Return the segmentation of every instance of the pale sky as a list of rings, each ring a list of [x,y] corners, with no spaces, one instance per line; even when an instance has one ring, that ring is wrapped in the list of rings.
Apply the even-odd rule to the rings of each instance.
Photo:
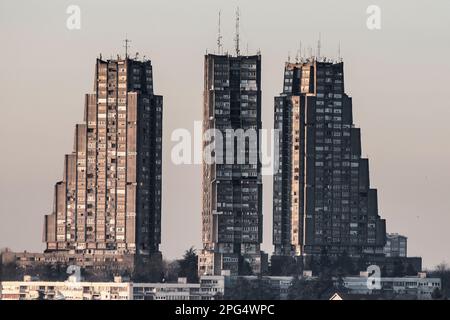
[[[54,183],[62,179],[63,155],[72,151],[74,125],[83,121],[84,94],[92,92],[95,60],[100,53],[106,58],[123,52],[122,42],[126,34],[132,40],[130,52],[137,52],[150,58],[153,64],[155,94],[164,95],[162,251],[166,258],[176,258],[192,245],[201,249],[201,169],[199,165],[176,166],[171,163],[170,152],[175,143],[170,140],[171,132],[178,128],[193,129],[193,123],[202,117],[203,65],[204,53],[214,51],[216,44],[218,11],[222,10],[223,47],[231,52],[233,47],[235,8],[241,7],[241,50],[252,53],[262,49],[263,128],[273,127],[273,98],[281,92],[283,67],[289,52],[293,58],[299,44],[315,46],[320,31],[322,38],[322,55],[336,58],[339,41],[344,60],[346,92],[353,97],[354,121],[362,130],[363,155],[369,157],[371,185],[378,189],[380,215],[387,220],[387,232],[398,232],[408,237],[409,256],[423,256],[425,267],[431,267],[445,260],[450,263],[450,104],[448,96],[450,81],[450,4],[448,0],[420,1],[380,0],[328,1],[196,0],[122,1],[0,0],[0,108],[1,112],[0,201],[0,247],[9,247],[15,250],[43,251],[42,228],[44,215],[51,212]],[[264,178],[264,250],[272,253],[272,177]],[[66,26],[68,5],[78,5],[81,10],[81,30],[68,30]],[[381,8],[381,30],[368,30],[366,8],[373,4]]]

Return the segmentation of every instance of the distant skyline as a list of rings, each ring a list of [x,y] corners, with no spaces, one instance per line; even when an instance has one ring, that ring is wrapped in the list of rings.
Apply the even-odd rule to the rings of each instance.
[[[437,0],[431,5],[423,1],[372,1],[358,0],[339,2],[330,0],[308,1],[219,1],[213,0],[159,1],[49,1],[1,0],[0,5],[0,36],[3,45],[0,54],[0,93],[2,153],[0,165],[0,246],[16,250],[43,251],[42,218],[52,210],[54,181],[62,179],[62,156],[72,150],[74,125],[83,120],[84,94],[93,92],[93,74],[96,57],[102,52],[104,58],[124,54],[123,41],[126,36],[132,40],[129,51],[132,56],[136,51],[152,60],[156,92],[164,96],[162,239],[161,250],[166,258],[177,258],[192,245],[201,250],[201,165],[172,165],[169,155],[175,143],[170,140],[171,132],[179,127],[193,130],[194,122],[202,119],[203,64],[204,54],[216,50],[218,13],[221,9],[224,51],[234,52],[234,11],[238,5],[241,13],[241,50],[244,55],[248,46],[250,55],[260,49],[262,56],[262,102],[263,128],[273,128],[274,97],[282,91],[284,63],[289,54],[293,60],[301,40],[304,47],[315,47],[320,31],[322,42],[322,56],[337,57],[340,42],[346,77],[345,90],[353,97],[355,125],[361,128],[363,155],[370,159],[370,185],[378,189],[379,211],[390,233],[396,232],[408,237],[408,256],[423,256],[424,267],[432,267],[445,260],[450,263],[450,165],[450,105],[447,92],[450,81],[450,44],[447,37],[450,27],[450,1]],[[272,254],[272,176],[263,176],[263,250]],[[366,8],[373,3],[381,8],[381,30],[368,30]],[[81,30],[69,30],[66,26],[68,5],[78,5],[81,10]]]

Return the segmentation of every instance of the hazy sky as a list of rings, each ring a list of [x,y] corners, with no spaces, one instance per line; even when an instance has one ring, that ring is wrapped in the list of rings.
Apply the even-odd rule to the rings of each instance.
[[[282,91],[283,66],[289,51],[293,58],[299,44],[315,46],[320,31],[322,35],[322,55],[336,57],[339,40],[345,64],[346,92],[353,97],[355,125],[362,128],[363,155],[369,157],[371,185],[378,189],[380,215],[387,220],[387,230],[408,236],[409,256],[423,256],[425,266],[433,266],[444,260],[450,263],[450,38],[450,1],[382,1],[378,0],[330,1],[229,1],[198,0],[170,1],[87,1],[0,0],[0,108],[1,112],[0,201],[0,247],[8,246],[15,250],[41,251],[43,216],[52,210],[54,183],[62,178],[63,154],[72,152],[74,125],[83,120],[84,94],[92,92],[95,58],[102,52],[104,58],[123,53],[122,41],[126,34],[132,41],[130,51],[152,58],[155,93],[164,96],[162,251],[167,258],[179,257],[190,245],[201,248],[201,166],[175,166],[170,162],[171,132],[177,128],[193,129],[193,122],[202,117],[203,53],[216,49],[217,13],[221,9],[224,49],[233,50],[234,12],[237,5],[241,11],[241,49],[253,53],[260,48],[262,54],[263,126],[270,129],[273,124],[273,97]],[[264,178],[264,250],[272,253],[272,177]],[[372,3],[381,7],[381,30],[368,30],[366,9]],[[68,30],[66,26],[68,5],[78,5],[81,9],[81,30]]]

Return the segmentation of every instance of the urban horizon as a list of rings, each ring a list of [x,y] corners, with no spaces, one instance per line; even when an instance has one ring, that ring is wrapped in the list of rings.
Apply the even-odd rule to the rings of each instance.
[[[172,164],[181,166],[186,165],[199,165],[203,164],[212,165],[218,164],[235,165],[256,165],[264,162],[270,166],[265,175],[272,176],[279,170],[280,142],[280,129],[271,129],[269,134],[265,128],[259,133],[251,128],[245,130],[241,128],[235,129],[227,129],[223,132],[217,129],[201,131],[201,122],[194,123],[192,132],[184,128],[178,128],[171,132],[171,145],[170,152]],[[320,50],[320,38],[317,44],[316,50],[310,50],[311,56],[305,56],[298,51],[293,63],[290,59],[281,64],[287,67],[319,62],[344,65],[344,60],[340,57],[334,59],[313,55]],[[139,58],[137,54],[131,58],[126,52],[122,57],[119,53],[116,60],[102,60],[102,54],[96,59],[100,62],[121,61],[139,62],[151,64],[151,58]],[[248,57],[248,55],[234,55],[228,52],[221,55],[227,57]],[[201,252],[201,246],[188,245],[185,249],[194,248]],[[258,151],[260,146],[264,148],[263,156]],[[123,41],[127,51],[129,39]],[[277,250],[267,251],[270,257]],[[85,118],[89,113],[88,109],[85,109]],[[167,260],[177,259],[179,257],[173,256]],[[220,56],[215,52],[212,56]],[[206,143],[202,151],[201,145]],[[354,124],[348,128],[355,128]],[[31,250],[24,249],[25,253]],[[9,245],[3,248],[11,248]],[[163,253],[163,258],[167,258]]]
[[[163,257],[166,257],[165,253],[168,252],[167,257],[171,258],[175,258],[181,255],[181,253],[192,245],[200,251],[202,247],[200,243],[201,208],[197,206],[192,208],[192,213],[189,215],[190,219],[196,219],[194,224],[198,227],[187,228],[187,230],[192,230],[193,238],[197,239],[196,241],[188,240],[190,245],[185,245],[185,248],[178,247],[176,250],[172,249],[165,249],[172,247],[171,238],[173,239],[172,234],[178,234],[178,232],[171,232],[171,230],[179,230],[176,228],[171,228],[166,226],[165,219],[167,219],[166,212],[172,211],[171,212],[172,219],[178,219],[175,217],[180,216],[180,209],[174,211],[172,206],[171,210],[168,204],[174,199],[176,199],[175,192],[172,192],[165,183],[165,179],[170,173],[168,168],[173,168],[173,166],[181,165],[181,168],[174,171],[180,173],[183,169],[183,165],[191,165],[188,163],[180,162],[178,165],[173,158],[173,149],[177,146],[176,142],[172,137],[173,132],[178,129],[184,129],[194,137],[193,143],[188,147],[192,147],[201,143],[201,136],[195,135],[195,129],[190,131],[189,128],[195,127],[195,122],[189,122],[183,119],[177,119],[179,126],[174,126],[173,122],[169,130],[165,128],[166,119],[170,119],[170,115],[173,111],[174,107],[173,103],[169,104],[165,101],[163,121],[164,123],[161,143],[163,147],[162,162],[162,185],[162,211],[161,215],[162,223],[162,239],[161,241]],[[387,231],[390,233],[398,233],[408,237],[408,253],[412,251],[412,256],[423,256],[424,260],[424,266],[429,268],[434,266],[443,261],[448,261],[450,257],[446,257],[444,250],[441,250],[434,252],[433,256],[443,256],[440,258],[427,258],[428,253],[426,249],[417,249],[418,246],[414,245],[418,240],[418,234],[413,232],[412,233],[408,232],[409,228],[406,227],[395,229],[400,225],[398,221],[391,225],[390,221],[395,219],[396,212],[385,212],[388,210],[384,209],[384,199],[386,194],[383,190],[383,186],[390,184],[388,180],[382,183],[382,187],[380,184],[372,181],[380,181],[378,176],[385,176],[379,166],[373,167],[373,157],[380,157],[380,153],[376,154],[372,153],[367,157],[371,162],[370,171],[371,185],[376,187],[381,192],[378,195],[378,203],[381,208],[380,215],[382,218],[387,220]],[[264,220],[264,230],[260,230],[264,236],[264,241],[261,240],[263,250],[270,254],[273,252],[272,242],[271,238],[273,223],[271,218],[272,196],[271,188],[272,182],[271,183],[272,176],[270,176],[260,183],[264,188],[264,197],[262,200],[262,207],[264,211],[261,214]],[[278,92],[272,90],[268,93],[265,89],[265,83],[264,78],[271,77],[275,77],[272,71],[270,71],[266,74],[263,64],[261,73],[263,78],[261,82],[262,90],[264,96],[262,99],[265,107],[261,110],[263,118],[269,118],[273,117],[273,107],[270,107],[273,102],[273,97],[277,96],[282,91],[281,85],[283,82],[281,77],[279,77],[280,81],[277,80],[278,86]],[[372,126],[377,127],[380,122],[371,124],[366,120],[366,122],[361,121],[360,117],[362,117],[363,113],[360,109],[361,101],[365,101],[365,99],[361,98],[361,93],[356,94],[356,90],[361,90],[361,86],[355,90],[352,86],[352,81],[346,81],[346,92],[350,92],[354,98],[356,96],[359,100],[355,102],[355,109],[354,107],[355,118],[354,123],[357,127],[362,128],[363,136],[366,131],[366,128]],[[0,239],[0,247],[9,247],[17,251],[27,250],[28,251],[39,251],[40,245],[36,246],[36,239],[30,239],[25,241],[17,238],[17,241],[9,235],[7,240]],[[172,92],[165,90],[161,90],[160,86],[158,82],[158,78],[165,79],[164,70],[160,69],[157,61],[150,56],[149,60],[151,60],[155,73],[155,88],[156,93],[160,94],[169,101],[174,101],[174,98],[170,98]],[[187,187],[190,185],[188,181],[180,183],[189,190],[197,188],[201,191],[201,185],[199,182],[201,175],[200,170],[196,170],[196,173],[190,173],[185,177],[195,177],[196,187]],[[346,58],[347,54],[342,54],[345,61],[346,70],[353,70],[352,61],[357,61],[356,65],[361,66],[358,64],[365,63],[360,58],[356,58],[351,54],[348,62]],[[269,70],[278,70],[276,75],[281,75],[286,61],[280,60],[279,63],[274,63],[272,57]],[[289,60],[293,63],[302,56],[305,56],[300,53],[297,57],[297,52],[287,53],[290,57],[283,60]],[[75,124],[74,118],[71,116],[64,117],[65,112],[63,112],[58,117],[58,119],[64,119],[63,123],[71,123]],[[82,74],[78,73],[81,83],[90,83],[88,78],[92,76],[92,72],[88,74]],[[70,127],[65,127],[67,128],[60,130],[64,137],[64,144],[69,140],[68,136],[71,130]],[[371,149],[370,143],[365,138],[361,138],[361,142],[364,150],[368,149],[373,150],[377,150],[374,148]],[[63,154],[65,149],[67,151],[70,149],[68,144],[62,149],[55,149],[51,152],[52,156],[57,153]],[[47,208],[51,208],[51,203],[47,201],[51,196],[51,187],[46,187],[46,195],[48,192],[48,196],[44,199],[48,202]],[[271,130],[270,121],[263,121],[264,125],[262,129]],[[312,49],[310,50],[316,53],[309,56],[321,57],[319,49]],[[45,181],[52,180],[57,181],[58,176],[45,176]],[[197,115],[201,109],[201,103],[196,105],[192,105],[193,109],[197,110]],[[80,105],[74,109],[74,113],[80,115],[82,114]],[[45,212],[33,212],[33,215],[44,217]],[[203,84],[199,82],[195,86],[200,93]],[[39,180],[40,173],[33,173],[33,179]],[[198,154],[195,153],[195,146],[192,155],[192,159],[198,159]],[[84,92],[71,92],[75,96],[81,96]],[[326,51],[328,46],[328,51],[330,51],[329,46],[322,44],[322,50]],[[265,53],[264,49],[261,49],[262,62],[264,61]],[[156,60],[162,56],[164,52],[159,52],[156,56]],[[240,56],[246,57],[249,54],[241,54],[245,51],[241,48]],[[376,111],[376,109],[368,111],[373,117]],[[336,49],[336,54],[331,56],[333,56],[340,59],[340,55]],[[424,219],[424,216],[417,215],[413,218],[420,219]],[[381,114],[374,117],[379,120],[383,118]],[[198,198],[195,202],[200,203],[201,199],[200,192]],[[393,206],[391,208],[401,208],[401,204]],[[135,53],[127,53],[131,56],[138,57]],[[389,156],[387,159],[383,160],[383,163],[389,162]],[[395,196],[395,191],[392,191],[392,188],[385,188],[391,191]],[[160,82],[168,84],[168,79]],[[269,49],[267,49],[268,55],[272,55]],[[52,159],[51,162],[56,164],[56,160]],[[42,164],[41,169],[46,168],[46,166]],[[26,183],[26,180],[21,179],[22,183]],[[210,38],[210,44],[215,40]],[[196,66],[201,69],[201,63]],[[244,13],[244,18],[246,15],[246,11],[242,10]],[[170,113],[168,113],[167,108],[171,109]],[[133,34],[129,33],[129,35],[131,39]],[[349,46],[349,41],[344,44]],[[322,36],[326,36],[326,33],[322,33]],[[310,47],[315,47],[318,45],[315,44]],[[259,50],[259,49],[255,50],[249,50],[255,52]],[[394,184],[398,187],[398,181]],[[81,101],[81,99],[74,99],[77,101]],[[409,215],[402,215],[402,217],[406,217]],[[305,45],[307,41],[302,45],[307,48]],[[367,86],[372,83],[367,82]],[[45,87],[40,89],[45,91]],[[272,95],[272,100],[270,100],[270,95]],[[194,165],[199,163],[194,161]],[[68,72],[67,74],[70,79],[70,75]],[[326,42],[323,39],[321,43]],[[218,50],[220,53],[220,44]],[[4,214],[2,210],[2,219]],[[170,160],[173,164],[169,164]],[[367,60],[366,63],[371,63]],[[185,207],[189,208],[189,206],[182,206]],[[229,20],[233,19],[231,16]],[[267,134],[266,137],[271,136]],[[2,223],[5,227],[7,225]],[[221,35],[219,34],[219,40]],[[234,50],[228,50],[231,52]],[[168,225],[174,225],[172,223]],[[138,45],[135,46],[137,49]],[[273,166],[273,161],[271,163]],[[112,44],[107,45],[111,46]]]

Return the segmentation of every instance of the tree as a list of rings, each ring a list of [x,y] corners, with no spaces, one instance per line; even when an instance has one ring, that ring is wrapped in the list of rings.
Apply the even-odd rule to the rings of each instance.
[[[241,256],[239,258],[239,275],[245,276],[248,275],[253,275],[253,271],[251,267],[250,263]]]
[[[164,269],[163,262],[160,256],[155,255],[151,257],[139,258],[136,259],[134,269],[132,275],[132,280],[135,282],[150,282],[155,283],[163,281],[164,277]]]
[[[182,259],[178,261],[179,267],[179,274],[178,272],[179,277],[186,277],[188,283],[198,283],[199,280],[198,275],[198,257],[194,248],[194,247],[189,248],[191,249],[186,250],[184,255]]]
[[[269,282],[259,277],[256,281],[252,281],[252,287],[251,285],[252,295],[252,299],[255,300],[277,300],[279,299],[279,295],[271,286]]]
[[[436,277],[441,279],[441,294],[444,300],[445,299],[449,299],[450,297],[450,269],[448,265],[444,262],[442,262],[442,263],[435,267],[435,269],[430,272],[429,271],[429,276],[432,277]]]
[[[340,255],[339,255],[335,265],[336,275],[340,277],[351,275],[355,274],[355,266],[353,262],[353,261],[346,251],[345,251]]]
[[[37,278],[44,281],[63,281],[67,279],[67,273],[66,275],[67,266],[66,264],[60,263],[51,264],[45,263],[38,263],[28,266],[20,266],[15,263],[17,262],[9,262],[4,264],[0,265],[0,280],[7,281],[22,281],[24,276],[27,275]]]
[[[23,268],[19,268],[15,262],[8,262],[10,263],[1,264],[0,267],[0,280],[3,281],[19,281],[23,280],[24,273]]]
[[[66,272],[68,266],[65,264],[61,263],[57,262],[59,263],[51,264],[46,264],[42,266],[38,272],[40,273],[36,275],[40,277],[39,278],[43,280],[54,281],[62,281],[66,280],[68,276]]]
[[[327,299],[328,297],[335,288],[332,280],[330,279],[318,278],[320,279],[310,279],[310,280],[295,278],[288,292],[288,300],[316,300]]]
[[[82,274],[82,278],[86,281],[91,282],[108,282],[113,280],[114,276],[114,274],[105,268],[105,269],[86,268],[82,268],[81,270]],[[69,275],[65,275],[67,279],[67,277]]]
[[[443,296],[441,290],[438,289],[440,288],[435,288],[432,293],[431,296],[432,299],[435,300],[439,300],[443,298]]]
[[[166,259],[163,263],[164,265],[164,269],[165,273],[164,280],[166,282],[177,282],[178,277],[180,270],[179,260],[167,261]]]
[[[269,282],[262,279],[263,278],[258,278],[255,280],[249,280],[242,277],[237,277],[234,284],[229,287],[225,290],[225,294],[224,298],[227,300],[274,300],[279,299],[277,292],[271,287]]]
[[[300,275],[302,269],[301,265],[301,261],[296,260],[296,258],[288,256],[272,256],[271,260],[270,271],[270,275],[275,276],[296,276]]]

